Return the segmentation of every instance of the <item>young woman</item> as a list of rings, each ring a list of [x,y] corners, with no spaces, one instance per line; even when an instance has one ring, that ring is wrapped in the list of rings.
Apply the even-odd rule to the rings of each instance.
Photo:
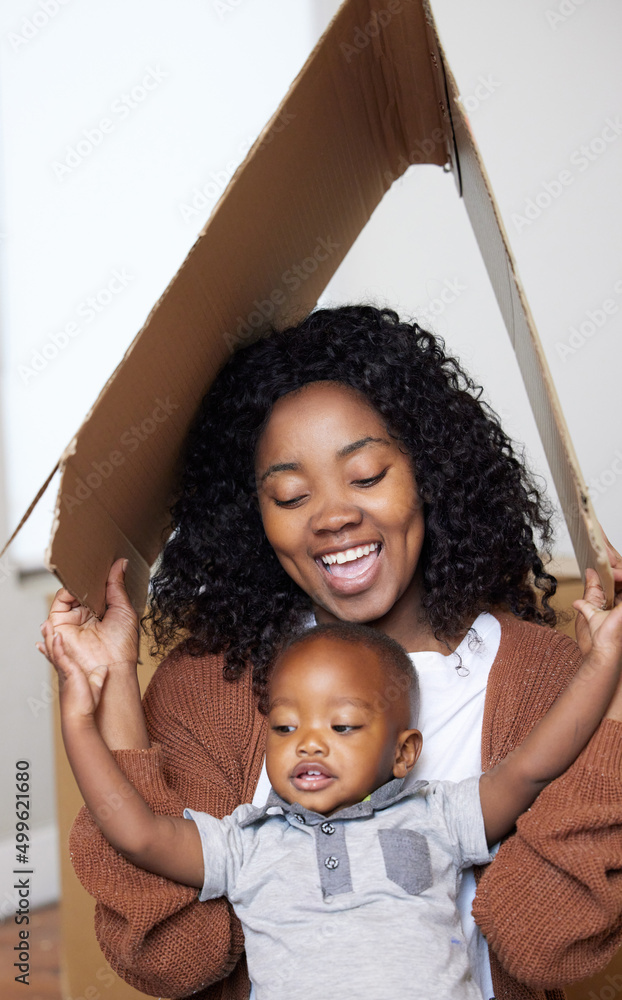
[[[110,571],[107,615],[98,623],[65,591],[59,591],[43,633],[48,656],[55,628],[82,666],[111,663],[99,713],[101,731],[123,769],[156,811],[180,815],[185,806],[222,816],[244,801],[265,802],[264,750],[266,721],[255,706],[268,667],[283,639],[309,620],[368,622],[397,639],[412,655],[420,674],[422,727],[431,735],[414,777],[461,779],[493,765],[524,737],[576,671],[581,654],[573,642],[549,628],[556,620],[548,601],[556,586],[539,557],[551,541],[550,510],[477,388],[435,338],[384,309],[346,307],[315,312],[296,328],[273,334],[234,356],[208,392],[189,439],[178,497],[172,509],[174,529],[153,582],[151,624],[160,649],[182,641],[157,670],[145,699],[147,731],[123,714],[128,692],[136,687],[136,623],[124,593],[121,560]],[[473,905],[473,875],[462,881],[462,912],[472,966],[486,997],[562,997],[555,986],[588,975],[605,963],[621,942],[622,796],[619,791],[622,724],[608,718],[572,769],[545,791],[485,873]],[[122,976],[151,995],[241,998],[248,995],[239,924],[224,900],[199,904],[193,891],[136,869],[109,848],[84,810],[73,829],[72,856],[79,877],[98,901],[96,925],[103,952]],[[620,834],[598,828],[602,812],[620,816]],[[470,921],[471,905],[492,951]]]

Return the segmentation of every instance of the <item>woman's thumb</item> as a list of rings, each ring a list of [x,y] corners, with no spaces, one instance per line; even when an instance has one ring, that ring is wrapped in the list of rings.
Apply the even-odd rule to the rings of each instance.
[[[106,590],[106,602],[107,608],[117,608],[125,611],[129,610],[134,613],[125,585],[125,572],[129,561],[123,557],[115,561],[112,565],[107,579]]]

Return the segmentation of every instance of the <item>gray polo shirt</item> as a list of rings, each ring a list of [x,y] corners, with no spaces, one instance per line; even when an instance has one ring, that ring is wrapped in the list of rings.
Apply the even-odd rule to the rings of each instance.
[[[477,776],[461,782],[417,782],[406,790],[397,779],[376,790],[369,799],[327,817],[286,802],[272,791],[265,807],[241,806],[222,820],[186,808],[184,815],[196,822],[204,848],[205,878],[200,900],[228,896],[243,926],[250,977],[255,986],[257,1000],[456,1000],[483,1000],[471,973],[455,900],[460,868],[490,862],[479,799]]]

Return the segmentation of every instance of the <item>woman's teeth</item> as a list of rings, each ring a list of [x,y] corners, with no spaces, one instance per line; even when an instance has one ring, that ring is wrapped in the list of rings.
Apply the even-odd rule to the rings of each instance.
[[[378,548],[378,543],[371,544],[334,553],[330,553],[322,556],[322,561],[325,565],[329,566],[336,563],[341,564],[359,559],[370,554]]]

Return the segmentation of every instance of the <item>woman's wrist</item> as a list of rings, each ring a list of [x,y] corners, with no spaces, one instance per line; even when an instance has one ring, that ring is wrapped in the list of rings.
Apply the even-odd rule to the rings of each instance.
[[[147,733],[135,664],[133,669],[121,672],[109,673],[96,716],[97,725],[104,740],[110,750],[137,749],[149,749],[151,744]]]

